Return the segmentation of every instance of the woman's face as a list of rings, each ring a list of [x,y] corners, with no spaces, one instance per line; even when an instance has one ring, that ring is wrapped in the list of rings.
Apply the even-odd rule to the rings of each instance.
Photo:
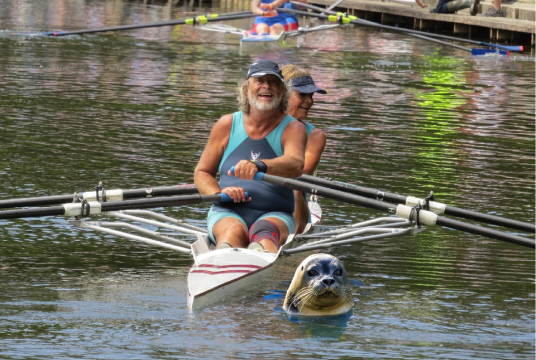
[[[293,89],[289,101],[289,106],[286,112],[293,117],[299,120],[303,120],[303,119],[307,118],[308,113],[310,108],[314,105],[313,97],[314,93],[308,93],[310,94],[302,93],[298,92]]]

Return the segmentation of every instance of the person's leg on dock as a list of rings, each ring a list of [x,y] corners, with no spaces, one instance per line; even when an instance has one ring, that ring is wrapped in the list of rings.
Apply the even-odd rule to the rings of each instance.
[[[501,4],[502,0],[494,0],[494,7],[488,10],[484,15],[484,16],[489,17],[504,17],[505,14],[504,13],[501,8]]]
[[[450,1],[446,3],[440,5],[439,2],[435,12],[439,13],[454,13],[458,11],[463,9],[470,8],[470,13],[473,17],[478,13],[480,0],[457,0],[455,1]]]

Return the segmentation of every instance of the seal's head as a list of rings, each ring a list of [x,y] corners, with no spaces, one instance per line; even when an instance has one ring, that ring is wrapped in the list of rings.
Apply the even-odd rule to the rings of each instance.
[[[341,261],[332,255],[324,254],[316,254],[308,257],[300,264],[295,273],[294,277],[286,295],[283,308],[289,315],[318,316],[333,316],[347,313],[355,304],[353,300],[346,271]]]

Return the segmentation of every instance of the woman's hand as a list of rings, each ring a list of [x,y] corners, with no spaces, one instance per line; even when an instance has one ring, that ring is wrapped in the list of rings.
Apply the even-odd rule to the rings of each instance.
[[[233,176],[233,175],[241,179],[248,180],[253,180],[253,179],[255,175],[258,171],[257,167],[253,162],[246,160],[242,160],[234,166],[234,175],[229,169],[228,174],[229,176]]]
[[[221,194],[225,194],[227,195],[236,203],[244,202],[248,202],[252,200],[252,198],[250,197],[246,199],[246,196],[245,191],[243,188],[235,187],[227,187],[221,190]]]

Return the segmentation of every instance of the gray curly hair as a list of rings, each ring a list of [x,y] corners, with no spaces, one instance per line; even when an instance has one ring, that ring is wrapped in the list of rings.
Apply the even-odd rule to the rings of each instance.
[[[239,109],[244,115],[249,115],[250,111],[250,103],[247,96],[249,89],[249,79],[242,81],[238,84],[238,94],[237,98],[239,105]],[[289,104],[289,100],[292,90],[290,86],[285,82],[281,82],[278,89],[283,95],[279,107],[280,112],[285,112],[287,109]]]

